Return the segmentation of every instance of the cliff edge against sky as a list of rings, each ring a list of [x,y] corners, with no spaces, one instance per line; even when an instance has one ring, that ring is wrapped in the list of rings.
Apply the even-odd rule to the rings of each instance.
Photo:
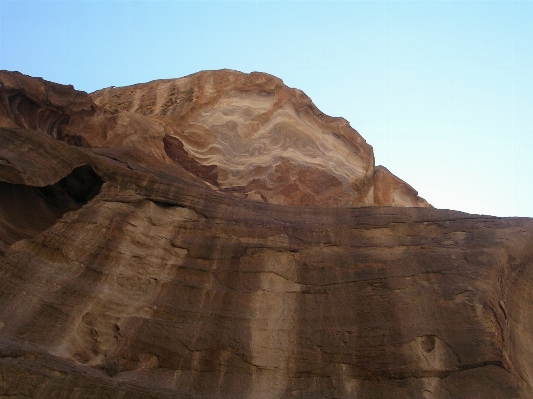
[[[109,88],[88,95],[68,87],[10,72],[0,72],[0,396],[39,398],[422,398],[426,399],[529,398],[533,396],[533,220],[525,218],[499,218],[431,208],[409,185],[374,163],[371,147],[343,120],[322,115],[302,92],[285,87],[279,79],[265,74],[216,71],[121,88]]]

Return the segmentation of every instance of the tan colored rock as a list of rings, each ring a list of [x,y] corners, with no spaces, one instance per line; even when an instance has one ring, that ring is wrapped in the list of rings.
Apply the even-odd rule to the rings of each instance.
[[[4,117],[0,122],[7,127],[17,126],[45,131],[53,137],[77,146],[114,148],[135,147],[161,161],[181,168],[217,190],[243,198],[277,204],[330,207],[388,205],[374,202],[374,158],[372,148],[344,119],[325,116],[302,91],[286,87],[280,79],[264,73],[246,74],[228,70],[200,72],[180,79],[162,80],[120,88],[107,88],[88,95],[68,87],[5,72],[0,75],[0,82],[4,79]],[[412,189],[399,191],[389,184],[381,184],[379,196],[395,196],[394,206],[428,206]],[[57,92],[72,100],[59,99]],[[395,194],[384,192],[385,188],[395,190]],[[32,103],[31,107],[20,107],[22,103]],[[53,118],[48,116],[42,121],[42,116],[53,112]]]
[[[372,186],[373,156],[372,149],[356,131],[342,118],[331,118],[321,113],[303,92],[286,87],[281,80],[270,75],[259,73],[246,74],[225,70],[203,72],[179,79],[158,81],[128,87],[105,89],[91,94],[96,103],[110,112],[119,115],[131,114],[140,115],[163,126],[165,131],[161,142],[167,157],[220,189],[272,203],[313,206],[357,206],[372,205]],[[146,134],[132,136],[127,134],[128,145],[143,146],[146,141],[154,142]],[[116,141],[124,132],[115,131],[115,135],[106,139]],[[163,132],[159,130],[153,138],[160,140]]]
[[[1,73],[0,140],[0,397],[60,398],[349,398],[500,399],[533,397],[533,245],[533,220],[524,218],[498,218],[430,208],[414,189],[382,167],[361,169],[370,180],[368,191],[354,188],[357,175],[342,180],[342,158],[332,170],[324,159],[305,165],[305,146],[286,145],[278,163],[266,165],[274,184],[266,190],[260,180],[245,180],[246,160],[218,152],[223,142],[213,120],[229,116],[243,120],[262,107],[275,110],[264,120],[291,120],[318,149],[315,126],[323,126],[330,144],[342,141],[354,151],[346,156],[362,159],[366,146],[346,124],[313,113],[307,99],[270,76],[225,72],[196,74],[178,84],[217,75],[222,82],[193,84],[191,101],[172,90],[181,80],[170,81],[166,95],[159,81],[119,95],[128,101],[114,109],[100,100],[118,91],[96,92],[94,102],[84,92],[11,73]],[[298,207],[265,202],[320,204],[331,206],[345,182],[357,193],[367,193],[374,207]],[[273,97],[286,95],[277,108],[263,105],[264,98],[249,100],[255,84],[273,87]],[[232,177],[219,180],[225,166],[242,161],[243,169],[234,177],[246,185],[225,185]],[[237,91],[227,98],[214,90],[218,87],[236,87]],[[180,136],[188,129],[198,129],[197,142]],[[156,99],[143,99],[143,93],[160,93]],[[194,101],[195,86],[206,92]],[[298,189],[284,183],[298,180]],[[212,99],[209,107],[199,99]],[[169,118],[162,111],[167,103]],[[204,161],[208,154],[215,162]]]
[[[69,146],[45,135],[21,129],[0,129],[0,148],[12,155],[0,177],[4,181],[0,195],[0,218],[10,224],[0,230],[3,246],[0,264],[0,396],[23,396],[37,398],[105,397],[320,398],[530,398],[533,393],[529,362],[532,346],[533,221],[522,218],[496,218],[435,209],[388,207],[338,209],[280,206],[231,197],[190,180],[136,163],[134,156],[91,150]],[[40,196],[25,168],[40,170],[40,182],[50,185],[50,180],[72,179],[70,169],[79,164],[87,165],[105,182],[100,186],[89,179],[72,189],[58,182],[53,197]],[[10,212],[18,202],[32,212]],[[31,225],[30,221],[42,215],[46,223]]]
[[[84,145],[83,137],[77,136],[68,136],[62,129],[73,115],[78,115],[79,117],[93,115],[96,109],[96,105],[86,93],[74,90],[73,86],[62,85],[46,81],[41,78],[30,77],[17,72],[0,71],[0,127],[19,127],[46,133],[55,138],[76,145]]]
[[[374,170],[374,205],[377,206],[414,207],[431,207],[431,205],[426,201],[418,196],[418,192],[408,184],[394,175],[386,168],[382,166],[377,166]]]

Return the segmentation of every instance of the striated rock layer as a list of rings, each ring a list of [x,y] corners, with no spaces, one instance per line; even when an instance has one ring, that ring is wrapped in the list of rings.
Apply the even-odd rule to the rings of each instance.
[[[100,107],[75,97],[63,98],[43,81],[31,98],[60,96],[63,106],[21,99],[15,104],[13,94],[2,97],[4,128],[0,128],[0,397],[57,398],[432,398],[436,399],[533,398],[533,219],[499,218],[428,208],[379,206],[362,208],[285,206],[235,197],[186,168],[135,148],[90,148],[92,136],[76,136],[71,127],[87,116],[109,118]],[[393,192],[375,197],[383,204],[406,204],[412,189],[383,168],[375,168],[375,185]]]
[[[286,87],[280,79],[264,73],[246,74],[234,71],[224,70],[202,72],[179,79],[158,81],[121,88],[109,88],[95,92],[91,96],[67,87],[13,73],[0,72],[0,124],[4,120],[4,126],[37,129],[67,143],[87,147],[135,147],[169,164],[177,165],[217,190],[253,200],[277,204],[330,207],[384,205],[428,207],[429,203],[417,196],[416,191],[385,169],[374,168],[373,148],[342,118],[332,118],[320,112],[302,91]]]

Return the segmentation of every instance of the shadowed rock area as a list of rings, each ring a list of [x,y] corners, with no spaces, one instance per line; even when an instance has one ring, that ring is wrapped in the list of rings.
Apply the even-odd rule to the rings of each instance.
[[[107,89],[88,95],[68,87],[14,73],[0,72],[0,321],[0,397],[51,398],[469,398],[533,398],[533,219],[499,218],[430,208],[414,189],[382,167],[374,167],[371,147],[345,122],[321,115],[301,92],[287,88],[271,75],[219,71],[199,73],[182,79]]]
[[[12,184],[0,181],[0,190],[2,194],[0,198],[0,252],[5,253],[6,248],[18,240],[32,238],[50,227],[67,212],[77,210],[98,193],[103,182],[101,178],[95,174],[90,166],[85,165],[76,168],[68,175],[52,185],[41,187],[34,187],[22,184]]]

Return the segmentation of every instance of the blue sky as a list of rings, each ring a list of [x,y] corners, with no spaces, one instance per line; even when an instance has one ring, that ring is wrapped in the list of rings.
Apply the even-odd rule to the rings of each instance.
[[[15,70],[90,92],[111,85],[120,86],[164,78],[176,78],[202,70],[228,68],[245,72],[260,71],[279,76],[288,86],[300,88],[328,115],[344,117],[373,146],[377,164],[383,165],[417,189],[420,195],[437,207],[498,216],[533,216],[533,1],[439,1],[235,1],[50,1],[0,0],[0,69]]]

